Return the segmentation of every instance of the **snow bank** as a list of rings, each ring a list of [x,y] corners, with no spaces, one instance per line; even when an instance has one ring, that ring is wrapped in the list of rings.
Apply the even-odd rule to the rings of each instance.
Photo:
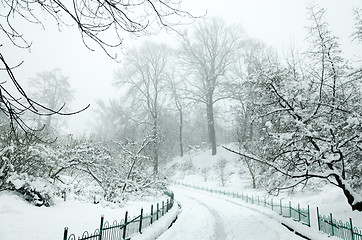
[[[120,220],[124,218],[126,210],[130,217],[139,215],[141,207],[149,213],[151,204],[167,200],[166,196],[155,198],[147,198],[141,201],[130,201],[122,208],[113,208],[96,204],[77,201],[60,201],[51,207],[36,207],[28,203],[18,196],[10,192],[5,191],[0,193],[0,240],[26,240],[30,239],[39,240],[62,239],[63,235],[64,227],[68,227],[70,234],[74,234],[80,236],[86,231],[93,233],[95,229],[99,228],[101,215],[104,215],[105,221],[113,222],[115,220]]]
[[[179,207],[176,201],[175,200],[173,207],[163,216],[157,221],[152,224],[152,225],[148,227],[143,230],[142,234],[138,234],[131,237],[131,240],[153,240],[157,238],[163,233],[167,230],[172,223],[177,217],[180,211]]]

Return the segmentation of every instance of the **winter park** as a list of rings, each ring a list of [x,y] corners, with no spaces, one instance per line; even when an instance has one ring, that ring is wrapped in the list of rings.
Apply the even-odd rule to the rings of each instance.
[[[256,1],[246,0],[104,0],[0,0],[0,240],[116,240],[120,239],[149,240],[227,239],[286,240],[294,239],[327,240],[362,240],[362,2],[358,0],[260,0]]]

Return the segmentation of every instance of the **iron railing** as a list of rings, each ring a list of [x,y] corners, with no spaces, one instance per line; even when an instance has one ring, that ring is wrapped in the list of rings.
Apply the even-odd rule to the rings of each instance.
[[[361,230],[356,227],[353,226],[352,220],[353,219],[349,218],[349,221],[345,222],[344,224],[342,220],[337,221],[337,220],[333,218],[332,213],[328,214],[330,216],[320,215],[318,207],[317,208],[317,213],[318,227],[319,231],[323,232],[329,235],[330,236],[336,236],[345,240],[362,240],[362,234]]]
[[[124,218],[120,221],[114,221],[111,225],[108,221],[104,221],[104,215],[101,216],[100,225],[99,229],[97,229],[92,233],[85,231],[81,237],[76,238],[75,234],[68,234],[68,230],[67,226],[64,230],[63,240],[111,240],[130,239],[130,236],[136,233],[142,233],[143,229],[149,226],[163,216],[173,207],[174,201],[174,194],[171,192],[165,192],[170,198],[166,200],[166,204],[163,200],[162,203],[157,203],[155,210],[153,205],[151,204],[150,213],[144,214],[143,208],[140,211],[140,215],[129,218],[127,210]]]

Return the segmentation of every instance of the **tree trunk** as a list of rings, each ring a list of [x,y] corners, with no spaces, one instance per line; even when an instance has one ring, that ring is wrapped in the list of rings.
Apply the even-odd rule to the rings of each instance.
[[[158,149],[155,149],[154,164],[154,174],[157,175],[158,173]]]
[[[360,212],[362,212],[362,202],[358,200],[360,199],[355,199],[356,197],[352,190],[344,181],[339,175],[334,175],[335,180],[336,179],[338,186],[339,187],[342,189],[344,194],[347,199],[347,200],[353,211],[356,210]]]
[[[255,173],[253,167],[250,162],[249,159],[248,160],[245,156],[244,159],[244,160],[247,165],[247,167],[249,171],[251,178],[252,182],[252,186],[254,190],[256,187],[256,178]]]
[[[43,131],[47,134],[45,135],[50,135],[51,131],[50,124],[51,124],[51,120],[52,116],[47,116],[45,125]]]
[[[180,120],[179,125],[179,140],[180,152],[180,156],[183,157],[183,114],[181,109],[179,109],[179,118],[180,116],[179,122]]]
[[[208,129],[209,141],[211,144],[212,151],[212,155],[216,155],[217,152],[216,147],[216,138],[214,122],[213,106],[212,99],[211,96],[206,106],[207,108],[207,119]]]
[[[158,169],[159,151],[159,141],[158,137],[159,137],[158,127],[157,114],[154,116],[156,116],[154,120],[153,133],[154,142],[153,143],[153,149],[154,157],[153,155],[154,167],[154,174],[157,175],[158,173]]]

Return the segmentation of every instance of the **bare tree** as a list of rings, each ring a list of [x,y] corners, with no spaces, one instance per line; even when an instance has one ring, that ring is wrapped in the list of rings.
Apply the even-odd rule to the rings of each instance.
[[[179,125],[178,134],[178,139],[180,156],[183,157],[184,153],[184,126],[185,112],[189,107],[190,103],[189,105],[186,101],[187,99],[185,95],[185,82],[181,80],[183,77],[181,73],[179,71],[177,74],[174,68],[173,71],[169,76],[167,80],[167,87],[169,91],[171,100],[178,113],[179,122],[178,127]]]
[[[0,16],[2,20],[0,24],[1,32],[5,34],[16,46],[25,47],[30,47],[31,43],[26,40],[23,35],[18,29],[16,22],[22,20],[29,23],[38,24],[44,27],[45,19],[41,19],[43,15],[52,17],[56,22],[59,29],[64,26],[69,26],[76,25],[84,42],[88,48],[93,49],[89,43],[95,42],[109,55],[109,48],[116,48],[122,45],[122,36],[128,34],[137,36],[157,33],[161,28],[165,27],[170,29],[182,23],[180,19],[192,21],[195,18],[188,12],[181,10],[180,5],[182,1],[176,0],[141,0],[119,1],[103,1],[99,0],[91,1],[73,0],[67,3],[58,0],[32,1],[27,0],[23,1],[18,0],[14,1],[8,0],[1,1],[2,8]]]
[[[216,155],[216,138],[215,127],[214,104],[223,99],[230,97],[225,88],[227,82],[234,80],[230,76],[230,67],[235,61],[236,53],[241,46],[240,42],[242,35],[240,29],[226,25],[220,18],[212,18],[202,22],[196,26],[195,30],[190,34],[185,35],[182,39],[180,51],[180,57],[185,69],[189,74],[187,81],[189,86],[188,94],[189,99],[205,104],[206,110],[209,141],[212,146],[212,155]]]
[[[167,46],[149,42],[147,42],[138,49],[132,49],[126,59],[124,60],[122,68],[117,75],[117,78],[115,84],[119,86],[124,86],[128,87],[127,98],[131,98],[133,102],[132,107],[141,110],[145,110],[146,113],[144,123],[149,126],[152,141],[149,145],[152,149],[153,153],[154,171],[156,175],[158,172],[159,152],[160,148],[161,136],[159,127],[160,107],[163,98],[162,91],[165,87],[167,79],[167,67],[169,54],[168,53]]]
[[[19,29],[19,23],[23,25],[28,23],[33,24],[39,24],[44,28],[46,22],[45,17],[52,17],[55,21],[59,29],[65,26],[70,26],[75,25],[78,29],[84,43],[89,49],[94,50],[94,43],[104,50],[106,54],[115,59],[117,58],[117,54],[111,54],[111,50],[121,48],[124,34],[129,34],[135,36],[156,33],[163,28],[174,29],[173,27],[182,23],[180,19],[187,19],[193,21],[194,17],[188,12],[181,10],[180,5],[182,1],[178,0],[142,0],[120,1],[92,1],[74,0],[66,3],[58,0],[33,1],[9,0],[5,0],[0,2],[0,34],[11,43],[20,48],[31,48],[31,42],[23,35]],[[14,73],[14,68],[19,67],[22,63],[13,66],[8,64],[5,57],[0,53],[0,71],[7,75],[9,84],[5,85],[6,80],[0,82],[0,111],[4,113],[10,121],[11,129],[14,133],[17,128],[29,133],[35,131],[25,123],[22,118],[23,112],[30,112],[40,115],[58,114],[67,115],[61,112],[62,109],[49,109],[28,97],[26,93],[20,85],[17,80]],[[6,43],[0,43],[0,48]]]
[[[5,71],[8,75],[10,80],[10,84],[6,82],[8,81],[0,82],[0,110],[4,115],[10,127],[8,129],[13,137],[18,138],[17,133],[20,130],[25,133],[25,136],[32,137],[36,136],[35,133],[42,130],[42,128],[32,128],[29,124],[23,117],[27,112],[40,116],[63,115],[63,116],[76,114],[87,109],[89,105],[82,109],[78,111],[72,112],[64,112],[65,103],[57,108],[53,109],[48,107],[41,103],[34,100],[26,93],[22,87],[17,81],[12,71],[13,67],[9,66],[4,58],[0,52],[0,62],[3,66],[2,68],[0,64],[0,71]]]
[[[355,30],[353,34],[354,39],[356,39],[358,41],[362,42],[362,9],[356,9],[354,10],[355,22]]]
[[[73,96],[73,92],[67,77],[63,75],[60,69],[53,69],[55,70],[42,72],[37,74],[34,78],[30,79],[29,84],[29,93],[32,99],[43,104],[50,109],[58,109],[64,106],[63,109],[65,111],[70,111],[65,103],[70,103],[74,97]],[[56,132],[56,130],[59,130],[59,123],[61,119],[55,117],[55,116],[50,115],[46,117],[45,124],[42,124],[40,120],[40,125],[44,125],[43,132],[48,135]]]

